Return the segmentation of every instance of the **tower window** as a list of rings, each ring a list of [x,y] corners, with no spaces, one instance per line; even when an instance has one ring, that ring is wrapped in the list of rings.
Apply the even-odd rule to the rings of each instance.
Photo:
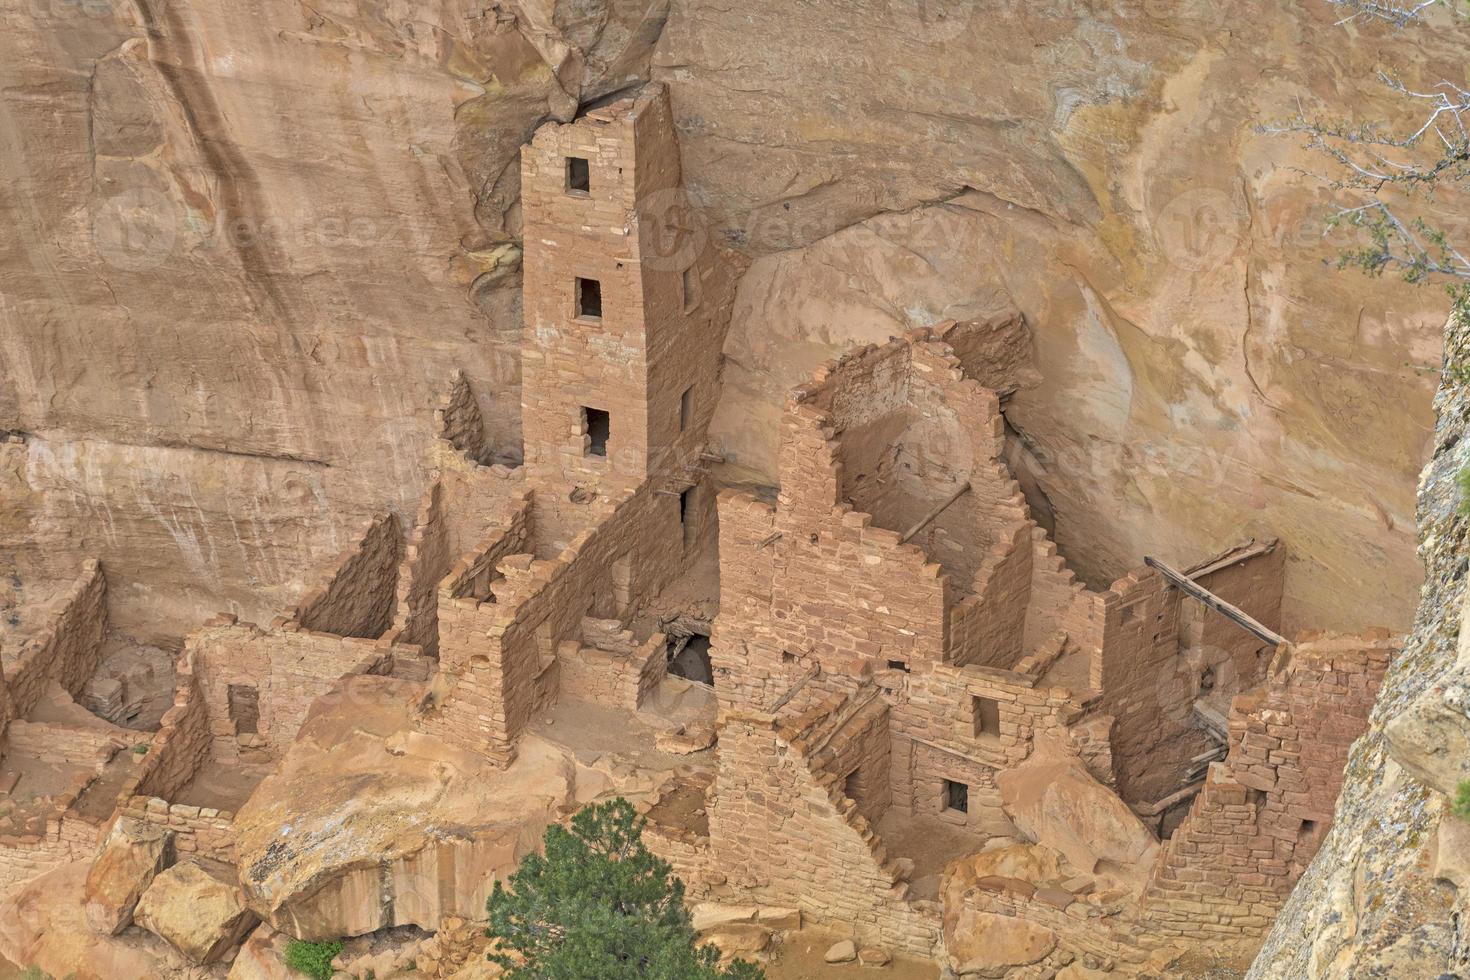
[[[1000,732],[1000,722],[998,701],[990,698],[976,696],[972,699],[972,711],[973,733],[976,738],[998,736]]]
[[[567,157],[566,162],[566,186],[569,193],[588,194],[590,190],[590,167],[588,159],[576,157]]]
[[[680,400],[679,428],[682,432],[689,427],[693,419],[693,385],[683,391]]]
[[[610,431],[610,414],[606,411],[588,407],[582,408],[584,430],[589,441],[587,452],[592,455],[607,457],[607,448]]]
[[[602,296],[599,280],[577,277],[575,283],[577,316],[592,319],[600,319],[602,315]]]
[[[945,809],[961,813],[968,813],[968,785],[963,783],[945,779],[943,783],[944,803]]]
[[[682,272],[682,308],[685,313],[691,312],[699,303],[699,279],[697,266],[691,265]]]

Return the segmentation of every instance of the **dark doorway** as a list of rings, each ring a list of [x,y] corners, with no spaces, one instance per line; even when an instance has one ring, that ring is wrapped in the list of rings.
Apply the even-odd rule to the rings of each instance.
[[[590,191],[590,167],[589,162],[586,158],[571,157],[567,159],[567,188],[570,192],[586,194]]]
[[[696,634],[689,637],[680,645],[684,638],[671,638],[669,646],[669,673],[693,681],[713,687],[714,683],[713,671],[710,656],[710,637]]]
[[[590,455],[607,456],[607,446],[610,433],[610,414],[606,411],[588,407],[583,407],[584,425],[589,441],[588,451]]]
[[[236,734],[257,734],[259,729],[259,693],[257,687],[250,685],[240,685],[230,684],[227,691],[228,703],[228,715],[235,728]]]

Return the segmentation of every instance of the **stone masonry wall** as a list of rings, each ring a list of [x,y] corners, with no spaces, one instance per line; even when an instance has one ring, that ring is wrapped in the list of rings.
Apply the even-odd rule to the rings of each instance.
[[[173,704],[163,715],[159,729],[153,736],[147,752],[120,797],[125,800],[135,795],[168,797],[178,792],[193,779],[209,756],[211,740],[208,712],[200,686],[196,668],[201,640],[198,633],[188,638],[175,666],[176,685]]]
[[[710,833],[716,865],[757,904],[797,907],[812,922],[852,930],[858,941],[921,957],[935,956],[939,943],[940,923],[936,908],[908,901],[908,885],[853,802],[844,797],[842,775],[812,769],[811,752],[826,731],[823,726],[845,703],[841,700],[785,725],[772,716],[738,711],[726,714],[720,737],[720,767],[710,808]]]
[[[124,800],[120,806],[120,813],[175,832],[175,847],[181,854],[214,859],[234,865],[235,859],[235,835],[232,812],[183,804],[171,804],[161,798],[138,795]]]
[[[55,600],[56,613],[52,621],[32,636],[10,664],[3,666],[5,698],[0,698],[0,708],[6,712],[0,719],[0,733],[11,719],[25,717],[37,704],[49,682],[54,681],[75,695],[92,677],[100,661],[102,640],[106,627],[106,583],[99,561],[89,559],[83,563],[80,574],[66,592]]]
[[[1351,743],[1366,729],[1368,712],[1396,647],[1385,635],[1317,638],[1279,652],[1265,687],[1236,698],[1230,714],[1230,752],[1224,763],[1215,763],[1187,818],[1162,850],[1143,899],[1146,912],[1163,936],[1236,943],[1253,952],[1329,827]]]
[[[227,763],[239,759],[241,749],[262,748],[277,756],[285,752],[294,740],[313,702],[334,688],[344,675],[370,672],[391,661],[394,647],[386,642],[308,631],[294,622],[280,623],[276,629],[262,631],[253,624],[232,622],[228,621],[197,633],[198,649],[195,664],[211,736],[213,757]],[[258,713],[255,732],[243,730],[231,710],[231,688],[254,690]],[[417,653],[417,648],[406,648],[405,652]]]
[[[468,458],[477,462],[482,461],[486,454],[486,434],[484,420],[477,401],[466,377],[462,371],[456,371],[449,392],[435,413],[436,427],[440,437]]]
[[[397,576],[403,548],[402,531],[396,515],[384,514],[372,519],[357,543],[340,557],[325,582],[302,599],[291,618],[307,631],[373,639],[383,635],[393,621],[397,594]]]

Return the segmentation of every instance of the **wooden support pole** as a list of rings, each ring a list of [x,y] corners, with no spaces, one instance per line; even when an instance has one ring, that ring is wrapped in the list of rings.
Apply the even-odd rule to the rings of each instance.
[[[971,484],[967,481],[942,503],[929,512],[907,531],[899,540],[899,544],[906,544],[944,511],[954,503],[964,494],[971,489]]]
[[[1160,572],[1172,585],[1203,604],[1225,616],[1263,641],[1277,647],[1288,644],[1286,639],[1262,624],[1237,607],[1213,594],[1182,573],[1156,559],[1145,556],[1145,564]]]

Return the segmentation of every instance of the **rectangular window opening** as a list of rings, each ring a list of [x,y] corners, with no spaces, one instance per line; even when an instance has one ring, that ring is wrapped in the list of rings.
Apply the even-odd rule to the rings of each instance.
[[[566,184],[568,192],[584,194],[590,193],[590,167],[588,159],[576,157],[567,157],[566,162]]]
[[[887,666],[889,670],[898,670],[907,673],[911,670],[907,662],[902,660],[887,660]]]
[[[972,699],[972,710],[973,732],[975,737],[995,737],[1000,735],[1000,724],[999,705],[997,699],[975,696]]]
[[[575,282],[577,316],[588,319],[600,319],[602,315],[602,296],[599,280],[577,277]]]
[[[683,312],[688,313],[694,310],[699,305],[699,279],[697,266],[691,265],[682,272],[682,304]]]
[[[968,785],[963,783],[945,779],[943,783],[945,809],[961,813],[968,813]]]
[[[583,426],[589,441],[587,452],[591,455],[606,457],[608,453],[608,442],[610,434],[610,416],[607,411],[583,406]]]
[[[679,428],[681,432],[687,430],[693,420],[693,385],[685,389],[680,398],[680,405]]]
[[[861,783],[860,768],[852,771],[845,777],[844,784],[844,794],[847,799],[857,802],[861,800]]]
[[[679,494],[679,517],[684,533],[684,543],[687,547],[694,540],[694,526],[693,497],[695,490],[693,486]]]

